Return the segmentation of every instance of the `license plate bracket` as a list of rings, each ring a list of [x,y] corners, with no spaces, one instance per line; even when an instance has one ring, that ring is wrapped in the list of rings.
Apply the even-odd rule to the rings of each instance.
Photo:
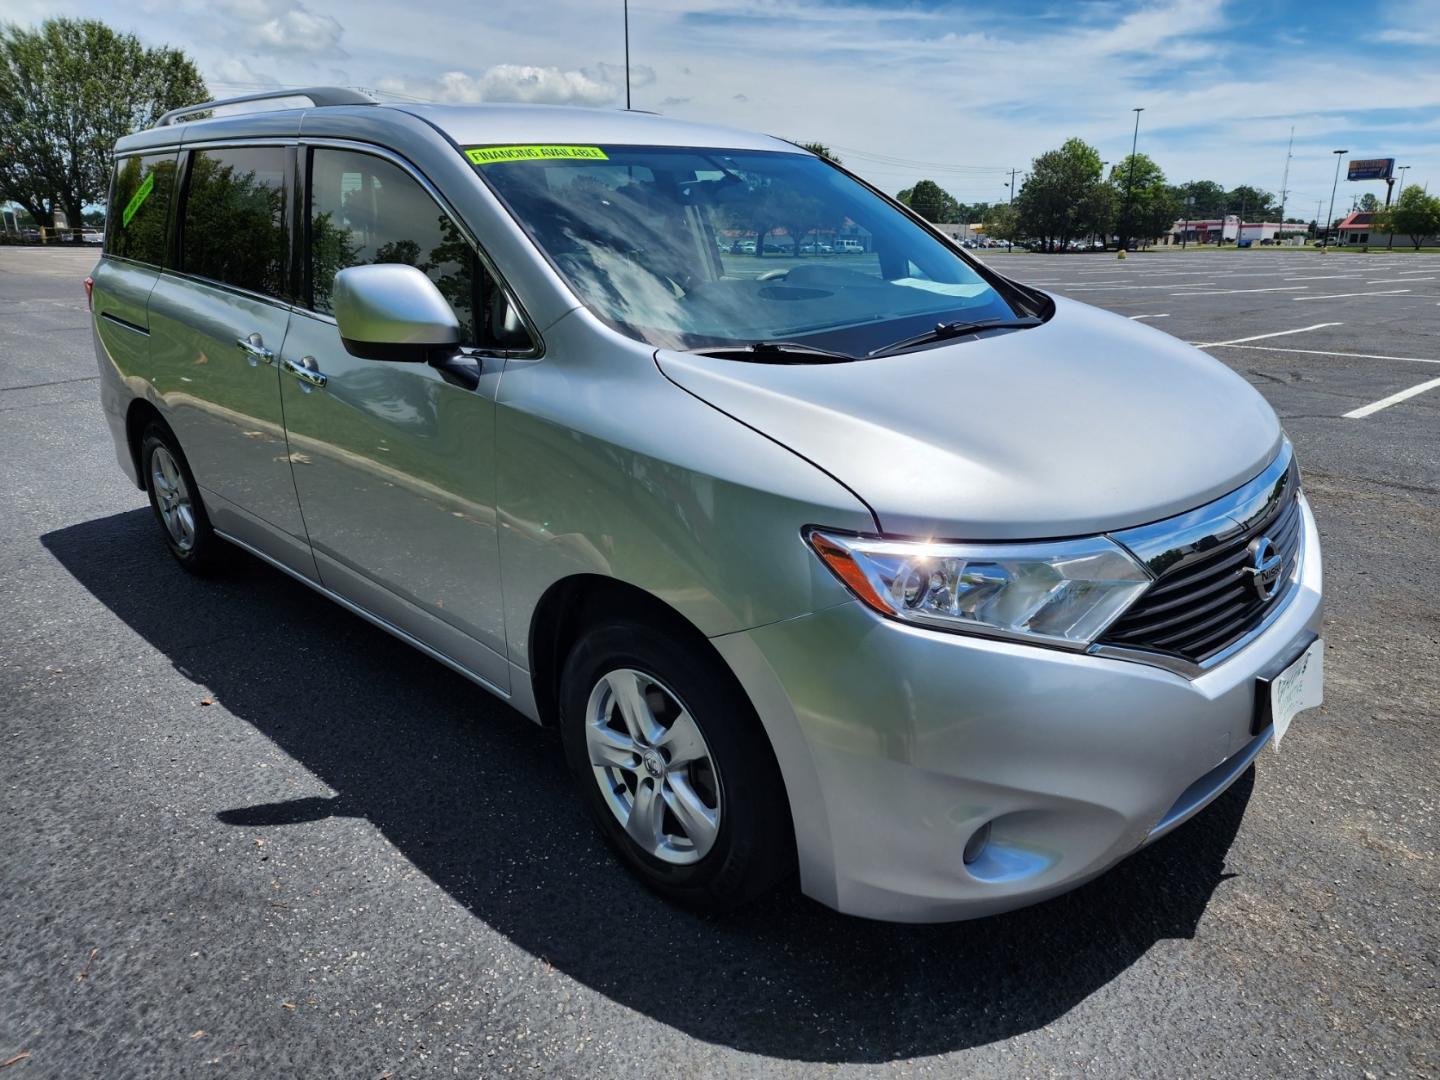
[[[1296,650],[1288,651],[1286,658],[1263,671],[1256,679],[1256,701],[1251,735],[1258,735],[1273,726],[1272,743],[1277,749],[1291,722],[1298,713],[1323,703],[1323,676],[1324,642],[1312,633]]]

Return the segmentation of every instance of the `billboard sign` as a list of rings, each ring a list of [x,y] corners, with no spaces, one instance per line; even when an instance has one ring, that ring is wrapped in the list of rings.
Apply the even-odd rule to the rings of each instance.
[[[1388,180],[1392,178],[1396,159],[1390,158],[1382,159],[1356,159],[1348,162],[1347,180],[1352,181],[1377,180]]]

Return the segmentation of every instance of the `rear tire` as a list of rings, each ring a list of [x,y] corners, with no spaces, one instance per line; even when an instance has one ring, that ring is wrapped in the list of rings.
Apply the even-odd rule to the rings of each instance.
[[[212,573],[221,562],[221,542],[211,526],[188,463],[172,432],[160,423],[151,423],[142,434],[140,462],[152,510],[172,555],[187,571],[200,575]]]
[[[779,769],[757,716],[734,679],[717,660],[678,637],[636,622],[616,621],[600,625],[582,637],[567,657],[560,684],[560,729],[568,764],[604,838],[638,877],[666,898],[684,906],[712,912],[728,911],[770,890],[792,871],[794,863],[793,829]]]

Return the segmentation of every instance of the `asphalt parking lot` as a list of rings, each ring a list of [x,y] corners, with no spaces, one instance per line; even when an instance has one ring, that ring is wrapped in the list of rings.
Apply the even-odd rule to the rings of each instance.
[[[0,249],[0,1064],[4,1077],[560,1075],[704,1076],[910,1074],[985,1076],[1434,1076],[1440,1069],[1440,929],[1436,826],[1440,785],[1440,256],[1269,251],[989,257],[1002,271],[1200,344],[1266,394],[1295,442],[1327,555],[1327,705],[1298,719],[1284,743],[1202,816],[1075,893],[1015,914],[952,926],[900,927],[848,919],[787,893],[720,921],[672,910],[628,878],[593,838],[552,739],[463,680],[272,570],[246,559],[219,582],[195,582],[170,563],[141,494],[120,476],[96,397],[95,363],[80,282],[95,253]]]

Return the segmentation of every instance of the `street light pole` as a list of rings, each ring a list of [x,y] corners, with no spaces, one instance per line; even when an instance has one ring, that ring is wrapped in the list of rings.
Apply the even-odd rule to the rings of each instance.
[[[1398,201],[1399,196],[1403,195],[1404,187],[1404,174],[1411,167],[1407,166],[1399,166],[1398,170],[1400,177],[1398,189],[1395,193],[1395,197]],[[1387,241],[1387,250],[1393,250],[1393,227],[1388,230]],[[1389,190],[1387,196],[1386,209],[1388,210],[1391,203]]]
[[[1007,239],[1007,253],[1013,253],[1013,233],[1014,229],[1013,212],[1013,208],[1015,177],[1019,169],[1012,168],[1010,172],[1010,180],[1007,186],[1009,190],[1008,206],[1012,212],[1012,218],[1009,231],[1011,235]]]
[[[1338,174],[1343,155],[1349,152],[1345,148],[1333,151],[1336,156],[1337,160],[1332,188],[1332,194],[1330,202],[1330,212],[1327,218],[1326,241],[1324,250],[1328,251],[1330,244],[1331,229],[1333,224],[1333,213],[1335,193],[1338,187]]]
[[[1138,107],[1131,110],[1135,113],[1134,132],[1132,136],[1132,152],[1130,156],[1127,186],[1125,221],[1125,233],[1122,237],[1122,250],[1127,249],[1130,238],[1129,234],[1132,228],[1131,217],[1131,210],[1133,203],[1133,186],[1135,159],[1138,143],[1138,128],[1140,120],[1140,113],[1144,111],[1144,107]]]

